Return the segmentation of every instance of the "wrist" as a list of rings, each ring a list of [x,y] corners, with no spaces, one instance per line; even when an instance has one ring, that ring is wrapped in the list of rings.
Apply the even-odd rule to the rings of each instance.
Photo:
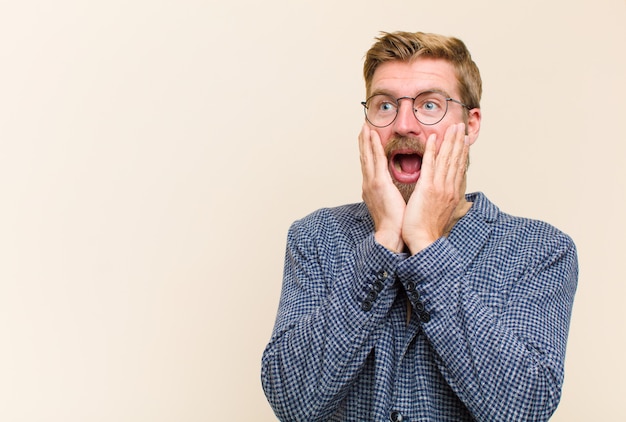
[[[422,236],[416,236],[409,239],[405,239],[405,242],[411,254],[414,255],[420,252],[425,249],[436,241],[440,238],[435,236],[429,235],[424,235]]]
[[[378,243],[387,249],[395,253],[399,253],[403,251],[404,247],[404,243],[399,233],[395,233],[387,231],[375,231],[374,237],[377,243]]]

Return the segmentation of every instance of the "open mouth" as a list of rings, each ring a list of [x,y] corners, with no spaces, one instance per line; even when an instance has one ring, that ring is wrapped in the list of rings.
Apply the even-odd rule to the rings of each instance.
[[[422,155],[412,150],[400,150],[396,151],[393,151],[389,159],[389,169],[390,173],[395,180],[401,183],[416,183],[420,176],[422,161]]]

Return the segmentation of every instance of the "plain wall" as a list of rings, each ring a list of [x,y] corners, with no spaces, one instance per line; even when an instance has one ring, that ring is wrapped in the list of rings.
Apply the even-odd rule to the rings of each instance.
[[[624,257],[625,218],[626,2],[614,0],[441,1],[227,1],[158,0],[58,1],[0,1],[0,421],[275,421],[260,386],[260,359],[273,325],[280,292],[286,232],[292,221],[320,207],[360,201],[360,172],[356,139],[363,120],[362,58],[379,31],[418,30],[457,36],[466,42],[480,68],[484,82],[482,132],[472,151],[468,191],[483,191],[506,212],[546,220],[575,238],[579,251],[580,277],[569,339],[563,397],[553,421],[619,420],[625,418]]]

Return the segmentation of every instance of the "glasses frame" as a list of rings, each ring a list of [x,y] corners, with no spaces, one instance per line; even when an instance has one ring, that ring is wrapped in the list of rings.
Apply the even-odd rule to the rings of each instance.
[[[362,101],[361,104],[364,108],[365,119],[373,126],[379,128],[386,127],[394,123],[397,118],[401,100],[406,99],[412,101],[413,114],[418,122],[424,125],[430,126],[435,125],[442,121],[446,115],[449,108],[448,104],[451,101],[460,105],[468,110],[472,109],[462,102],[447,96],[442,92],[435,90],[428,90],[420,93],[415,97],[404,96],[396,99],[394,101],[396,105],[396,114],[390,123],[381,126],[377,125],[370,121],[367,115],[368,108],[367,104],[372,97],[379,95],[385,95],[390,98],[394,98],[389,94],[379,93],[369,96],[366,101]],[[415,107],[415,100],[422,95],[428,93],[435,93],[443,96],[446,102],[446,108],[441,118],[433,123],[426,123],[421,121]]]

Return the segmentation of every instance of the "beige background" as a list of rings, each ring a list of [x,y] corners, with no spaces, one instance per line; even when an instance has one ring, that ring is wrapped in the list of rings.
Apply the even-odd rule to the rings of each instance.
[[[356,138],[362,121],[362,57],[380,30],[420,30],[455,35],[467,42],[485,80],[482,134],[473,148],[468,189],[482,191],[509,213],[547,220],[571,235],[578,244],[581,271],[569,342],[563,399],[554,421],[625,420],[624,237],[626,110],[626,1],[620,0],[441,1],[258,1],[129,0],[85,1],[0,0],[0,421],[275,421],[260,388],[260,357],[271,332],[280,289],[286,231],[291,222],[317,208],[361,200]]]

